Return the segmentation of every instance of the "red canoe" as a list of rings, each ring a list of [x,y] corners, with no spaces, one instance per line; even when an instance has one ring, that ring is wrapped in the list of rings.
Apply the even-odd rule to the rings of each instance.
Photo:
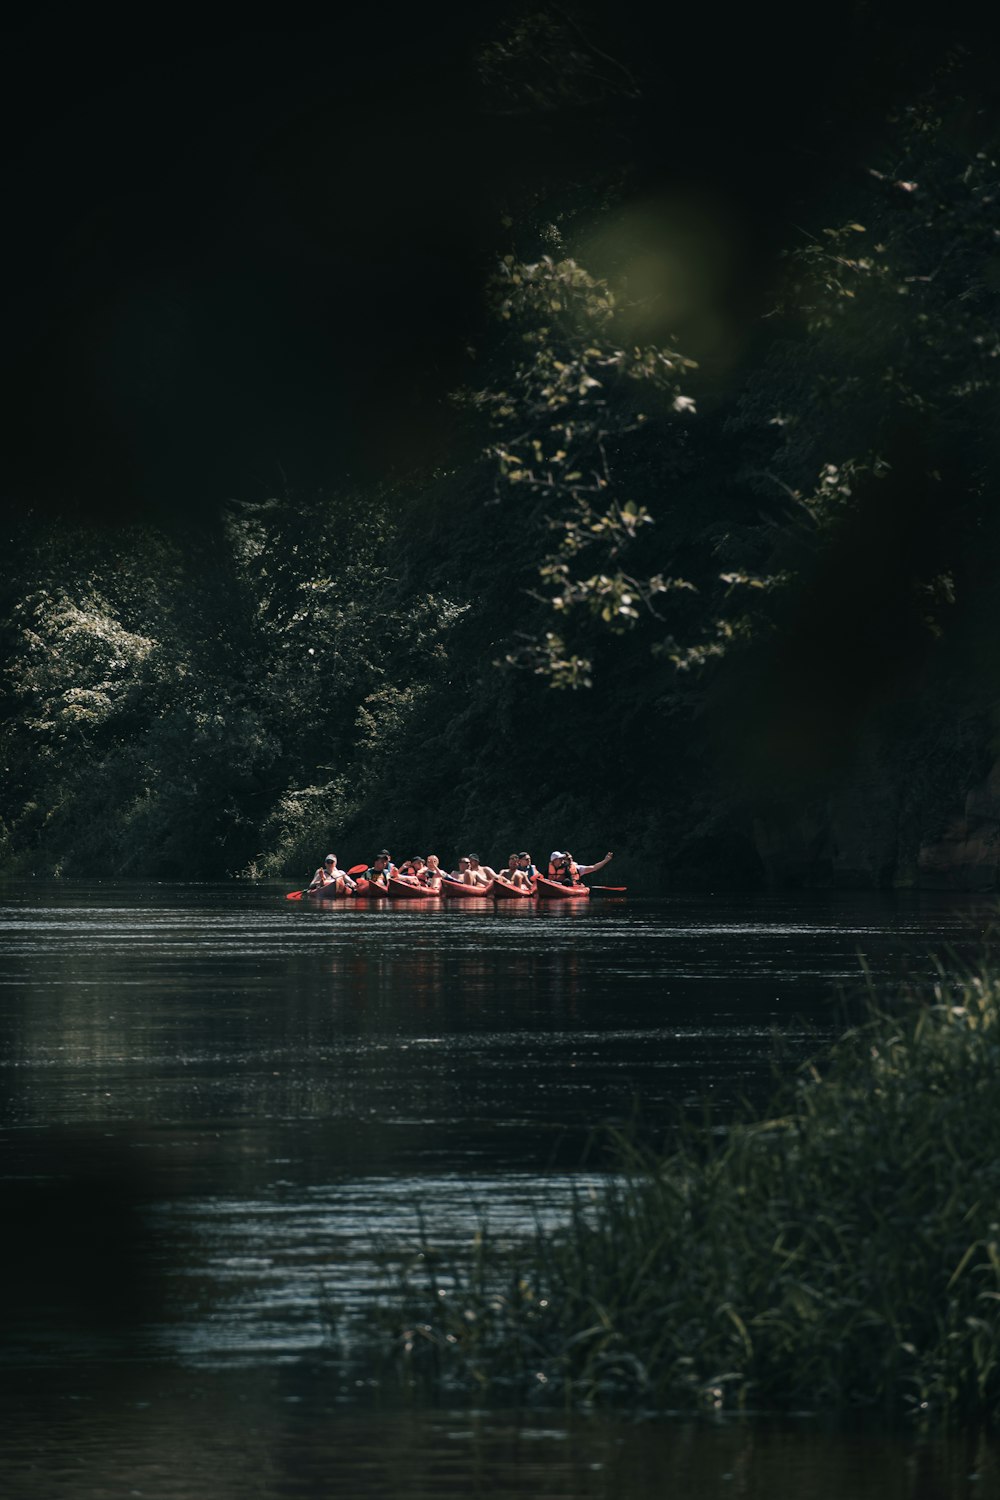
[[[568,885],[553,881],[539,875],[536,879],[536,890],[539,897],[545,899],[584,899],[590,897],[590,888],[582,884]]]
[[[497,877],[493,882],[493,894],[495,898],[504,900],[531,899],[536,895],[532,887],[517,886],[501,877]]]
[[[436,899],[441,895],[439,891],[420,885],[411,885],[407,881],[399,879],[393,876],[388,876],[388,895],[394,898],[415,899],[419,900]]]
[[[490,881],[484,885],[474,885],[445,878],[442,882],[442,894],[450,898],[479,900],[492,898],[494,882]]]

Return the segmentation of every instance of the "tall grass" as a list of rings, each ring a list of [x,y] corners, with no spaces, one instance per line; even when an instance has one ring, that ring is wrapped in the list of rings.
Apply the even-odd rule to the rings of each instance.
[[[864,1021],[844,1035],[821,1065],[810,1064],[784,1085],[762,1118],[747,1111],[727,1130],[685,1128],[667,1155],[654,1156],[622,1143],[623,1167],[593,1201],[580,1197],[565,1228],[516,1246],[496,1244],[484,1229],[466,1258],[442,1264],[428,1231],[381,1313],[407,1378],[436,1390],[591,1403],[615,1401],[663,1409],[842,1410],[867,1406],[884,1416],[934,1412],[956,1421],[990,1418],[1000,1405],[1000,975],[984,968],[880,1007],[871,1001]]]

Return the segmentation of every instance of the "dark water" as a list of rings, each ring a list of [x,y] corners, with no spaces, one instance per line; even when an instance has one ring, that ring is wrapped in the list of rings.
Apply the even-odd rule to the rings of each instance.
[[[561,1218],[573,1188],[600,1182],[600,1157],[583,1157],[592,1126],[640,1113],[648,1130],[705,1096],[725,1104],[769,1087],[773,1031],[780,1029],[793,1056],[808,1053],[839,1028],[834,992],[859,984],[862,959],[876,979],[927,971],[931,952],[965,950],[997,912],[993,901],[834,895],[609,901],[559,908],[426,909],[288,904],[277,886],[22,885],[0,887],[0,1109],[4,1423],[0,1438],[0,1495],[342,1495],[529,1494],[645,1500],[655,1495],[954,1496],[1000,1492],[994,1447],[822,1431],[820,1414],[791,1423],[725,1427],[402,1410],[357,1367],[352,1329],[379,1287],[372,1247],[412,1243],[418,1203],[439,1242],[464,1243],[481,1216],[508,1233]]]

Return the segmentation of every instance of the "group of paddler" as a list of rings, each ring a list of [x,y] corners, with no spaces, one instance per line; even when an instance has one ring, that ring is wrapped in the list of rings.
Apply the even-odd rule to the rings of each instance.
[[[339,868],[336,854],[328,854],[314,875],[306,893],[312,896],[344,896],[354,894],[362,881],[366,883],[361,889],[381,888],[388,891],[390,880],[431,891],[440,891],[445,881],[472,886],[487,886],[494,882],[500,882],[523,892],[533,890],[540,873],[527,851],[510,854],[506,865],[501,871],[482,863],[476,854],[463,855],[452,872],[442,870],[438,855],[415,856],[395,865],[388,849],[381,849],[369,866],[359,865],[345,871]],[[547,880],[568,886],[580,885],[582,877],[602,869],[613,857],[611,851],[594,864],[578,864],[568,851],[553,850],[549,859]]]

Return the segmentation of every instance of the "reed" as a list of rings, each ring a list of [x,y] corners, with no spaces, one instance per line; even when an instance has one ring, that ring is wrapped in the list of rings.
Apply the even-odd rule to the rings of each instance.
[[[662,1409],[842,1411],[865,1406],[885,1417],[934,1413],[956,1422],[994,1417],[1000,1396],[1000,975],[985,967],[879,1005],[870,999],[863,1021],[846,1032],[821,1063],[810,1063],[780,1086],[769,1110],[755,1116],[748,1108],[727,1129],[683,1126],[667,1154],[654,1155],[620,1139],[621,1169],[593,1199],[580,1195],[563,1230],[503,1245],[483,1229],[465,1257],[441,1258],[425,1225],[411,1263],[398,1269],[380,1316],[407,1381],[443,1394],[464,1392]]]

